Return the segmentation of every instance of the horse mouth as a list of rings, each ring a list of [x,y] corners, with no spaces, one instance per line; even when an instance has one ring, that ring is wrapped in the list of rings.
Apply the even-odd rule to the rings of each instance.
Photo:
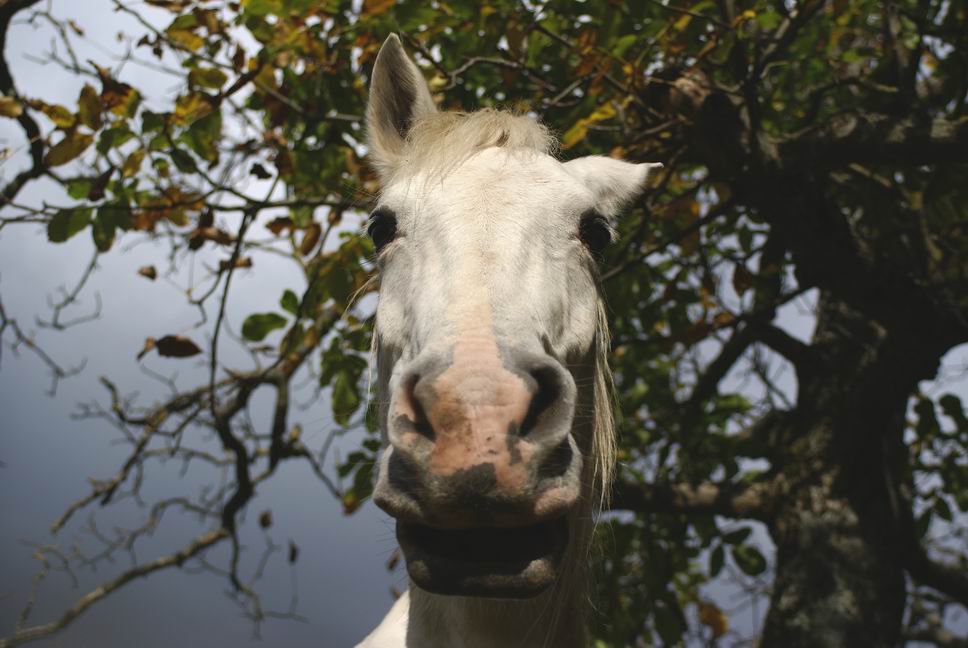
[[[521,527],[504,528],[486,527],[455,529],[442,529],[411,522],[397,521],[397,537],[403,551],[410,577],[418,587],[435,594],[500,598],[530,598],[544,591],[555,581],[568,538],[567,519],[562,518]]]

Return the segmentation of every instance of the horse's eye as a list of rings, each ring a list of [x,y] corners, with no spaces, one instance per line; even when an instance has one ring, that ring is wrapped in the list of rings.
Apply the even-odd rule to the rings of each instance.
[[[378,253],[395,238],[396,232],[396,216],[393,211],[385,207],[381,207],[372,213],[370,219],[370,223],[367,230],[374,244],[375,248]]]
[[[612,230],[606,218],[601,214],[593,210],[589,210],[582,215],[579,227],[579,237],[591,252],[596,255],[601,255],[612,240]]]

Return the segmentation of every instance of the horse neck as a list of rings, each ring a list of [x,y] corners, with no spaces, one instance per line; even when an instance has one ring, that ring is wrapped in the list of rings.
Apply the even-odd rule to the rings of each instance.
[[[569,521],[570,545],[562,561],[563,571],[558,583],[546,592],[527,600],[507,600],[442,596],[428,593],[414,586],[410,587],[406,647],[411,648],[493,648],[497,646],[512,648],[585,648],[584,609],[585,589],[584,574],[593,528],[590,506],[582,506],[580,510],[573,513]]]

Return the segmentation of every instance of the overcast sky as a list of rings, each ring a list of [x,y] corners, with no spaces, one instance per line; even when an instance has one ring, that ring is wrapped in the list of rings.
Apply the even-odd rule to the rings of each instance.
[[[146,337],[184,331],[196,317],[176,288],[165,281],[148,282],[135,271],[149,262],[165,268],[165,248],[143,245],[127,250],[122,244],[100,259],[98,272],[74,313],[81,316],[93,307],[95,292],[103,299],[102,319],[61,333],[39,331],[38,340],[65,366],[87,361],[82,376],[63,382],[55,399],[44,395],[50,383],[48,370],[29,352],[17,357],[4,348],[0,377],[0,586],[0,636],[9,634],[22,606],[36,567],[26,542],[70,544],[73,537],[84,539],[85,512],[55,539],[48,527],[70,502],[87,492],[89,477],[107,477],[117,470],[127,448],[110,443],[117,436],[104,422],[71,420],[78,403],[105,398],[96,378],[105,375],[128,392],[139,391],[144,404],[161,396],[159,385],[140,372],[134,359]],[[348,519],[306,467],[291,462],[257,495],[243,530],[251,570],[265,541],[254,520],[259,512],[271,508],[275,522],[270,535],[278,545],[294,540],[302,550],[294,572],[287,568],[282,552],[273,557],[260,588],[268,606],[287,609],[293,576],[298,584],[299,610],[307,622],[269,621],[263,629],[264,646],[351,646],[375,626],[391,604],[390,587],[406,587],[400,569],[390,574],[383,565],[395,546],[392,523],[370,503]],[[37,645],[84,647],[259,644],[252,639],[252,628],[225,594],[228,582],[217,576],[168,571],[136,583],[94,607],[55,639]],[[41,229],[20,226],[0,232],[0,296],[8,312],[32,331],[34,316],[46,314],[48,297],[77,280],[94,251],[87,231],[64,245],[50,245]],[[82,82],[53,68],[29,61],[49,48],[50,32],[21,25],[12,28],[6,54],[19,89],[32,96],[73,106]],[[74,19],[87,35],[80,45],[80,56],[104,62],[119,48],[114,35],[121,30],[140,36],[143,30],[126,17],[111,12],[109,0],[53,0],[54,15]],[[297,269],[264,256],[253,273],[240,273],[227,318],[237,326],[247,313],[272,308],[284,287],[300,293],[304,283]],[[80,586],[72,590],[70,578],[54,573],[44,585],[32,623],[48,622],[81,594],[126,566],[123,555],[120,563],[103,565],[97,573],[79,572]],[[172,517],[157,536],[139,546],[138,558],[147,561],[197,534],[200,529],[195,519]],[[145,487],[149,494],[195,493],[205,474],[191,472],[184,479],[172,468],[152,472]],[[22,132],[14,121],[1,119],[0,146],[14,149],[13,157],[0,165],[0,175],[5,182],[24,164]],[[180,385],[197,385],[204,373],[192,360],[166,360],[151,355],[145,364],[166,375],[177,371]],[[299,413],[307,443],[318,442],[332,426],[324,400]],[[131,66],[122,75],[140,88],[150,88],[158,99],[177,87],[172,78]],[[802,339],[810,337],[813,319],[800,303],[784,308],[782,325]],[[127,503],[99,518],[102,528],[133,523],[140,515]],[[34,183],[20,195],[19,202],[36,204],[56,194],[50,184]],[[268,420],[266,394],[259,395],[253,411],[255,423]],[[949,353],[948,365],[965,364],[966,352]],[[166,14],[132,3],[162,21]],[[227,359],[240,359],[240,355],[226,344]],[[795,390],[789,371],[784,381]]]
[[[104,422],[71,420],[78,403],[105,398],[96,378],[105,375],[127,392],[140,391],[141,404],[152,404],[164,391],[139,371],[135,358],[146,337],[184,331],[197,318],[175,286],[161,279],[152,283],[137,275],[137,267],[150,263],[166,268],[164,246],[140,245],[132,250],[118,245],[99,260],[99,270],[72,317],[90,312],[97,292],[103,300],[103,318],[61,333],[38,330],[38,340],[59,362],[71,366],[87,360],[83,375],[62,383],[55,399],[44,395],[50,383],[47,369],[29,352],[17,357],[4,348],[0,377],[0,600],[0,637],[12,631],[37,565],[24,542],[71,544],[73,537],[85,540],[86,512],[54,539],[48,527],[69,503],[88,491],[88,477],[110,477],[118,468],[127,448],[110,443],[118,436]],[[292,538],[301,549],[295,572],[299,597],[298,611],[308,622],[268,621],[263,629],[264,645],[351,646],[375,626],[392,604],[390,587],[405,588],[402,573],[388,573],[384,565],[394,546],[392,523],[371,504],[349,518],[306,467],[292,462],[258,492],[243,530],[243,541],[250,546],[248,574],[252,572],[265,540],[255,521],[259,511],[273,510],[272,540],[283,546]],[[171,571],[138,582],[94,607],[57,638],[37,645],[89,646],[260,645],[251,638],[252,628],[225,594],[229,583],[220,577]],[[40,228],[14,227],[0,232],[0,294],[7,312],[35,332],[34,316],[48,313],[47,300],[60,286],[75,283],[95,250],[87,231],[63,245],[50,245]],[[6,54],[19,89],[30,96],[74,106],[82,82],[54,68],[27,60],[49,50],[50,30],[12,26]],[[87,35],[79,44],[79,58],[106,62],[120,47],[115,36],[120,29],[137,36],[144,32],[127,17],[111,12],[109,0],[54,0],[53,14],[74,19]],[[284,287],[301,293],[304,283],[297,269],[263,255],[256,271],[238,274],[227,318],[237,328],[246,314],[274,307]],[[55,573],[45,583],[31,623],[46,623],[84,592],[128,565],[123,554],[117,564],[103,564],[97,573],[78,572],[80,587],[72,589],[70,579]],[[175,548],[201,531],[196,518],[166,518],[161,531],[137,549],[139,560],[149,560]],[[268,606],[288,610],[292,576],[283,553],[273,555],[260,588]],[[149,473],[147,494],[196,493],[206,473],[192,470],[182,479],[174,466]],[[24,164],[23,137],[15,121],[0,119],[0,146],[14,149],[14,156],[0,165],[0,174],[5,182]],[[204,374],[193,360],[166,360],[151,354],[144,364],[166,375],[176,372],[182,388],[199,384]],[[307,444],[317,446],[332,425],[325,400],[298,414]],[[178,87],[170,78],[130,65],[120,76],[159,99]],[[98,517],[100,528],[110,532],[113,524],[132,525],[144,515],[127,503]],[[17,200],[35,204],[61,196],[49,183],[33,183]],[[267,394],[257,394],[253,421],[268,421]],[[230,340],[222,344],[225,359],[244,360]],[[133,3],[161,20],[167,15]],[[213,551],[213,563],[225,556]]]

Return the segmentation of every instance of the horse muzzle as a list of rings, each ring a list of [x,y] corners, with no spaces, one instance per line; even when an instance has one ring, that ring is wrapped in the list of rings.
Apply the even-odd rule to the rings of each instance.
[[[465,344],[462,353],[418,358],[399,380],[390,403],[387,432],[390,445],[384,455],[373,500],[397,520],[397,534],[412,580],[422,589],[441,594],[526,599],[553,584],[568,542],[567,515],[576,505],[580,496],[581,455],[571,433],[577,392],[573,376],[554,359],[544,354],[503,352],[500,363],[473,353]]]

